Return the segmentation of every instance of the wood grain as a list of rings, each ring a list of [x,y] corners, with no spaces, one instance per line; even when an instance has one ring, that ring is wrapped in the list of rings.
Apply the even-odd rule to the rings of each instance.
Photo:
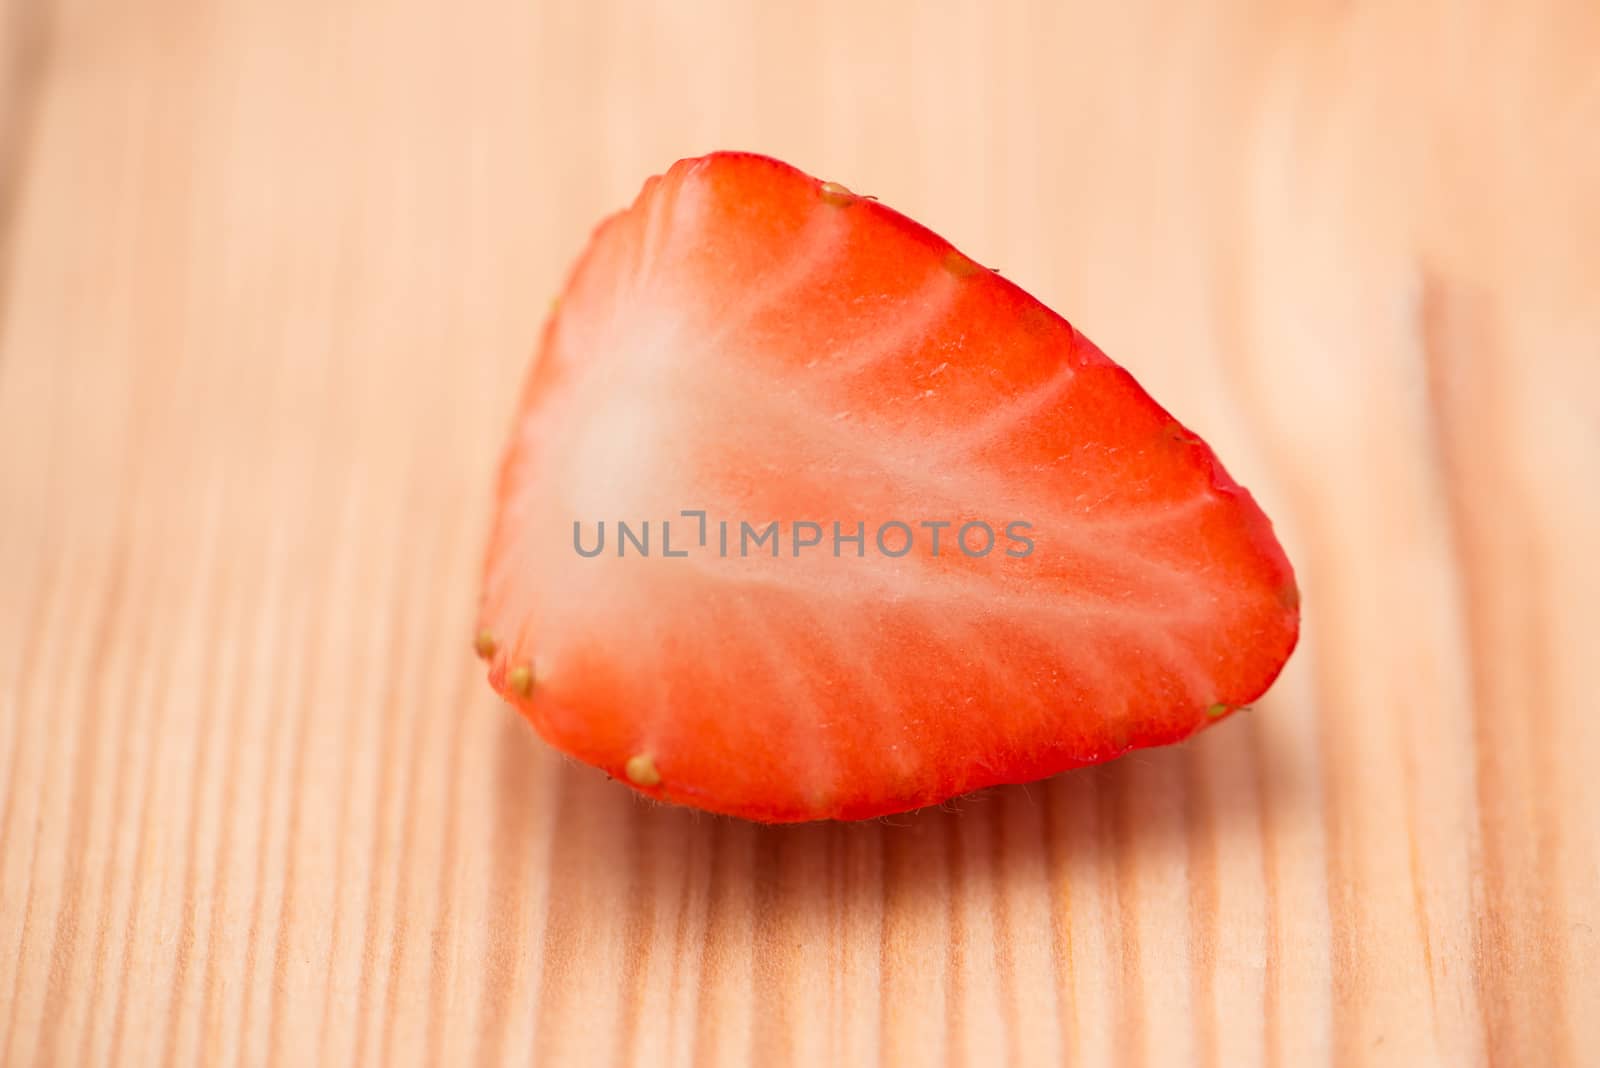
[[[185,1064],[1596,1065],[1600,1054],[1600,708],[1592,681],[1600,594],[1600,6],[1576,4],[1103,3],[424,3],[419,0],[9,0],[0,19],[0,1064]],[[1060,308],[1211,442],[1274,518],[1302,579],[1305,641],[1268,700],[1191,744],[889,821],[772,830],[646,804],[540,746],[484,686],[468,642],[494,461],[540,318],[592,224],[674,159],[724,146],[762,150],[886,199]]]

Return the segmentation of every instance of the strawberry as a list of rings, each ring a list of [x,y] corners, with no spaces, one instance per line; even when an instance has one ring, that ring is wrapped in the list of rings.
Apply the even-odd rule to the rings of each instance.
[[[760,155],[719,153],[678,163],[596,231],[546,327],[502,465],[477,638],[492,684],[551,744],[656,798],[763,821],[860,818],[911,809],[992,784],[1030,781],[1140,747],[1174,742],[1259,697],[1278,674],[1298,639],[1298,590],[1267,518],[1206,447],[1068,323],[931,232],[873,200]]]

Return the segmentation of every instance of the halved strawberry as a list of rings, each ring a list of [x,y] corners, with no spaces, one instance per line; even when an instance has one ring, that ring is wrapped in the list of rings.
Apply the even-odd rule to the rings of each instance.
[[[500,475],[499,508],[487,561],[479,640],[492,684],[554,745],[655,797],[763,821],[856,818],[905,810],[995,783],[1026,781],[1185,736],[1262,694],[1297,642],[1298,598],[1291,569],[1264,515],[1204,446],[1069,324],[929,231],[878,203],[756,154],[721,153],[679,162],[597,230],[544,333]]]

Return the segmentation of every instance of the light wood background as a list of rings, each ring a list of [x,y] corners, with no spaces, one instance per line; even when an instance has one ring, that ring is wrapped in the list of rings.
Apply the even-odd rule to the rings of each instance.
[[[438,3],[396,0],[0,0],[0,1064],[992,1065],[1598,1065],[1600,1048],[1600,579],[1600,7],[1593,3],[727,3]],[[891,821],[772,830],[647,804],[547,750],[490,694],[469,646],[493,466],[540,319],[593,224],[676,158],[721,147],[764,150],[906,210],[1059,308],[1209,440],[1275,519],[1304,589],[1304,643],[1268,700],[1189,744]]]

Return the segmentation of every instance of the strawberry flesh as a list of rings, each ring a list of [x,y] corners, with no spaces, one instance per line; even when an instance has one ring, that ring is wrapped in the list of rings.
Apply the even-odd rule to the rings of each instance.
[[[721,153],[678,163],[596,231],[544,333],[503,462],[478,632],[491,683],[554,745],[657,798],[764,821],[867,817],[914,808],[992,784],[1030,781],[1139,747],[1175,742],[1262,695],[1298,639],[1298,598],[1291,568],[1265,516],[1209,450],[1071,325],[937,236],[884,206],[763,156]],[[775,540],[749,541],[776,522]]]

